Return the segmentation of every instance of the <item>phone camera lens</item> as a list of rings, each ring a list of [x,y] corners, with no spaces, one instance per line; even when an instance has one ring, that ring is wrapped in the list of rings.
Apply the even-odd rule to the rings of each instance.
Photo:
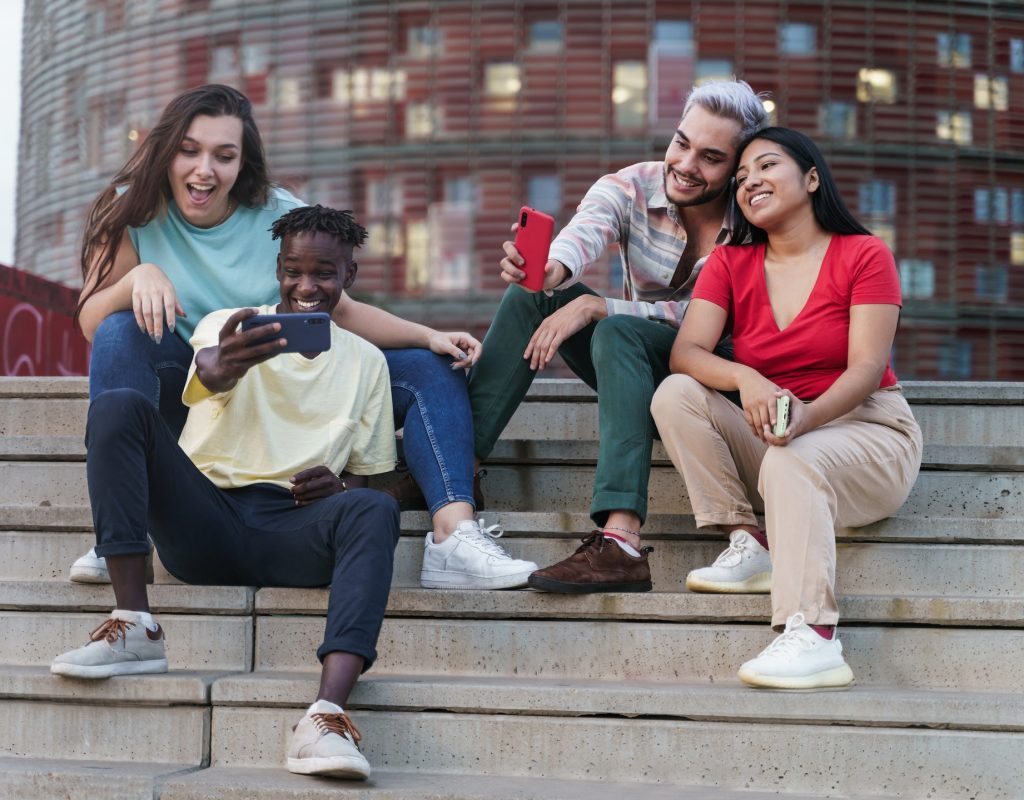
[[[527,223],[527,213],[523,212],[521,216],[520,226],[525,227]]]

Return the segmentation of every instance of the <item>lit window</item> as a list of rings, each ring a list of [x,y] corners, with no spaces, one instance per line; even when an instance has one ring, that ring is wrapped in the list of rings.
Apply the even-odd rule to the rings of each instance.
[[[405,96],[406,76],[404,69],[392,71],[385,68],[355,69],[350,75],[343,70],[336,70],[333,75],[332,86],[332,98],[341,105],[403,100]]]
[[[399,257],[403,256],[404,250],[400,227],[392,222],[375,222],[366,224],[367,234],[366,243],[362,246],[366,249],[367,256],[376,258]]]
[[[612,99],[615,117],[614,121],[616,129],[642,128],[645,124],[647,113],[647,70],[644,62],[634,61],[624,61],[614,64]]]
[[[534,175],[529,178],[527,184],[527,205],[531,207],[554,216],[560,212],[562,204],[562,182],[560,176],[552,174]]]
[[[732,80],[734,76],[732,62],[727,60],[712,59],[708,60],[699,60],[696,65],[694,86],[699,86],[711,82]]]
[[[895,185],[890,181],[873,180],[862,182],[859,187],[859,208],[860,214],[878,217],[892,217],[895,213]]]
[[[407,289],[420,289],[426,287],[429,282],[429,241],[427,223],[422,220],[408,222],[406,229],[406,241],[407,245],[405,281]]]
[[[401,178],[393,175],[383,178],[368,179],[366,186],[366,204],[367,214],[371,217],[391,216],[400,217],[403,210],[403,197],[401,189]]]
[[[466,176],[445,178],[443,192],[443,198],[446,203],[476,205],[476,184],[473,178]]]
[[[1009,220],[1009,194],[1005,188],[994,187],[996,188],[977,188],[974,193],[974,216],[976,222],[985,223],[995,223],[1006,224]]]
[[[871,233],[883,241],[891,252],[896,252],[896,230],[894,225],[886,222],[873,222],[870,228]]]
[[[521,88],[520,70],[517,64],[509,62],[488,63],[485,67],[484,84],[485,94],[490,97],[501,98],[513,98],[518,94]]]
[[[971,67],[971,36],[965,33],[951,34],[937,34],[937,53],[939,66],[950,67]]]
[[[430,103],[409,103],[406,107],[406,138],[426,138],[440,132],[442,128],[442,117],[441,108]]]
[[[659,47],[659,50],[672,50],[676,51],[683,50],[692,54],[693,46],[693,27],[691,22],[682,20],[660,20],[655,22],[653,40]]]
[[[1024,233],[1016,232],[1012,232],[1010,238],[1010,249],[1011,263],[1016,266],[1024,265]]]
[[[780,54],[791,56],[806,56],[816,54],[816,29],[814,25],[806,23],[785,23],[779,26],[778,35],[778,49]]]
[[[972,141],[972,119],[969,112],[947,112],[941,111],[937,113],[936,136],[940,139],[953,142],[962,145],[969,145]]]
[[[302,104],[301,87],[300,79],[295,77],[282,77],[274,80],[274,97],[278,108],[283,109],[293,109],[297,108]]]
[[[992,77],[982,74],[976,74],[974,81],[974,105],[980,109],[992,109],[998,111],[1006,111],[1008,107],[1008,85],[1005,77]]]
[[[822,134],[837,139],[852,139],[856,137],[856,107],[851,103],[831,101],[822,104],[819,109],[819,129]]]
[[[268,69],[268,46],[264,44],[247,44],[242,47],[241,58],[243,73],[248,76],[255,75],[260,75],[266,73]]]
[[[407,51],[410,56],[423,58],[438,54],[441,50],[443,38],[442,33],[439,29],[428,26],[417,26],[408,28],[407,37]]]
[[[899,264],[899,274],[903,298],[909,299],[926,299],[934,296],[935,282],[935,270],[933,261],[922,259],[900,259]]]
[[[895,73],[891,70],[875,68],[861,68],[858,73],[857,94],[858,101],[867,103],[872,102],[886,104],[895,104],[897,94]]]
[[[240,68],[238,47],[234,45],[222,45],[213,48],[210,61],[209,74],[211,81],[231,81],[237,78]]]
[[[556,20],[538,20],[530,23],[529,28],[528,48],[534,52],[559,52],[563,46],[563,30],[562,23]]]
[[[1006,302],[1008,293],[1008,269],[1004,266],[997,266],[977,265],[975,271],[975,294],[978,299],[1001,303]]]
[[[1010,70],[1015,73],[1024,73],[1024,39],[1010,39]]]

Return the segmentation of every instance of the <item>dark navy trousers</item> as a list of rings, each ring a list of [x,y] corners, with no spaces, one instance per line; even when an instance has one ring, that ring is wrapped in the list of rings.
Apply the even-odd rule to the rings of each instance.
[[[399,510],[394,498],[370,489],[352,489],[299,508],[287,489],[271,484],[257,484],[239,489],[221,490],[199,471],[177,443],[176,438],[151,401],[133,389],[113,389],[96,396],[90,404],[86,434],[88,486],[97,541],[96,554],[101,557],[147,553],[147,530],[166,569],[179,580],[193,584],[305,587],[331,586],[324,642],[316,653],[321,661],[328,652],[341,651],[363,656],[368,669],[376,657],[376,645],[389,593],[395,548],[399,535]]]

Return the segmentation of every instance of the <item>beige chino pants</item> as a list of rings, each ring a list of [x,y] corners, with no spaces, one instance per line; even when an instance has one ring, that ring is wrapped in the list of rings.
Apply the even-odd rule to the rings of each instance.
[[[899,388],[877,391],[851,412],[780,447],[766,445],[752,433],[741,409],[717,392],[686,375],[673,375],[664,381],[653,398],[652,413],[671,460],[685,480],[698,527],[758,524],[754,513],[763,511],[773,568],[772,589],[772,626],[780,630],[789,616],[801,611],[809,624],[836,625],[839,615],[835,595],[835,526],[862,526],[892,515],[906,499],[916,479],[922,458],[922,434]]]

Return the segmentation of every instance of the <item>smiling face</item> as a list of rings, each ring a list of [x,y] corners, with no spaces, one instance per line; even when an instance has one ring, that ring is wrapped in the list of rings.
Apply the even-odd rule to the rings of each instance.
[[[203,228],[213,227],[224,220],[228,212],[229,194],[238,176],[242,162],[242,122],[238,117],[197,115],[193,119],[168,170],[168,178],[174,200],[183,217],[191,224]]]
[[[722,196],[728,189],[736,158],[736,146],[741,127],[738,121],[712,114],[700,105],[694,105],[681,121],[665,156],[664,188],[668,200],[681,208],[710,202]]]
[[[280,284],[281,302],[278,307],[278,313],[326,312],[331,313],[339,301],[343,291],[351,286],[356,276],[357,266],[353,259],[353,245],[342,241],[336,236],[317,231],[289,234],[283,237],[277,264],[277,278]]]
[[[805,173],[783,146],[766,139],[754,139],[743,152],[736,172],[738,205],[745,218],[753,225],[770,232],[784,225],[800,221],[807,215],[813,217],[812,195],[819,187],[817,168],[812,167]]]

